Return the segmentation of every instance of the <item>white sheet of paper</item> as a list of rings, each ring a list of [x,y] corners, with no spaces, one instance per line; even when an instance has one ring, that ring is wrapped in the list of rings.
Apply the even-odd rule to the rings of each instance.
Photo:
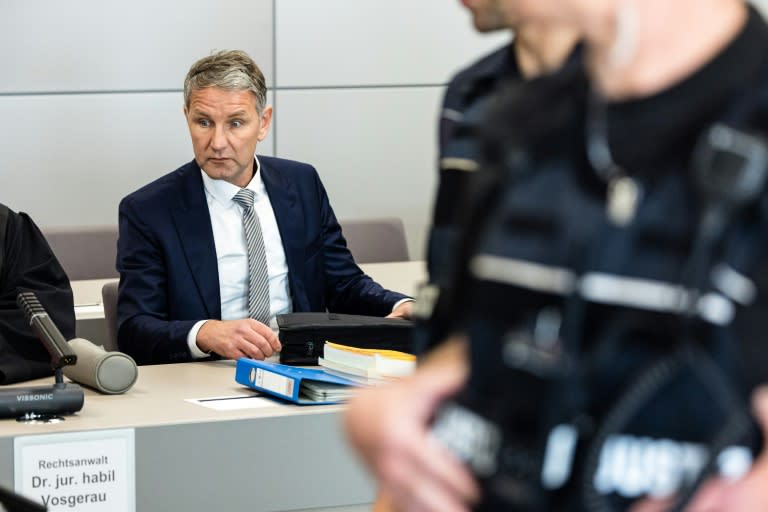
[[[214,397],[193,399],[186,399],[185,401],[216,410],[224,411],[227,410],[235,410],[256,408],[270,406],[274,406],[276,402],[259,396],[235,395],[237,396]]]

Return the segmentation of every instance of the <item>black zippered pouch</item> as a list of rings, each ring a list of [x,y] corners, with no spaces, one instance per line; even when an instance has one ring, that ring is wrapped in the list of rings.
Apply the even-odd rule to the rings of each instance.
[[[280,362],[285,364],[302,365],[316,365],[322,353],[325,341],[363,348],[389,349],[410,353],[414,352],[412,337],[413,322],[401,319],[320,312],[316,312],[276,315],[282,349],[280,355]]]

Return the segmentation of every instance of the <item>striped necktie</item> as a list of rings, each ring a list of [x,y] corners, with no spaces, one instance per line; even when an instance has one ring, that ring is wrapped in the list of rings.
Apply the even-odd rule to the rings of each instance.
[[[248,307],[249,317],[268,325],[271,315],[269,291],[269,282],[264,242],[259,219],[254,208],[254,201],[255,193],[248,189],[240,189],[232,199],[241,206],[243,210],[242,216],[245,234],[249,272]]]

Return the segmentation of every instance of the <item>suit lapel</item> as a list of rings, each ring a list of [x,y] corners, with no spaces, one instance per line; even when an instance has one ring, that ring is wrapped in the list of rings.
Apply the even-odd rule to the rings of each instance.
[[[291,290],[295,308],[297,301],[303,304],[306,300],[303,293],[298,293],[298,290],[302,290],[304,281],[304,241],[303,208],[301,202],[297,200],[297,195],[293,184],[282,175],[269,159],[260,156],[260,167],[263,181],[273,209],[282,241],[288,267]]]
[[[217,319],[221,318],[221,303],[218,272],[218,266],[210,217],[199,167],[193,160],[179,174],[180,185],[177,201],[172,211],[181,244],[194,280],[209,318]]]

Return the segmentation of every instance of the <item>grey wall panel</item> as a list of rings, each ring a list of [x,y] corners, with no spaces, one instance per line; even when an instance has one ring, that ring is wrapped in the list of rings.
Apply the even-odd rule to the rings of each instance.
[[[273,74],[272,51],[272,0],[179,0],[172,1],[134,0],[127,2],[112,0],[9,0],[0,3],[0,69],[4,69],[0,92],[179,89],[191,63],[215,49],[241,48],[249,52],[264,70],[269,80]]]
[[[335,89],[316,91],[276,91],[279,121],[276,136],[276,151],[278,156],[305,161],[316,166],[325,185],[338,218],[361,218],[381,216],[399,216],[404,220],[411,258],[424,258],[425,234],[436,184],[436,164],[437,114],[445,87],[413,87],[409,88]]]
[[[187,162],[194,157],[182,109],[183,103],[181,92],[174,93],[45,95],[35,96],[0,96],[0,118],[15,121],[0,126],[0,175],[2,179],[0,201],[31,214],[40,226],[47,227],[103,225],[116,224],[118,201],[128,193]],[[271,135],[259,148],[263,154],[274,154]]]
[[[444,84],[451,73],[474,58],[502,44],[509,39],[509,35],[500,33],[484,37],[475,33],[468,12],[456,1],[434,0],[278,0],[276,11],[276,58],[277,87],[413,84]]]

